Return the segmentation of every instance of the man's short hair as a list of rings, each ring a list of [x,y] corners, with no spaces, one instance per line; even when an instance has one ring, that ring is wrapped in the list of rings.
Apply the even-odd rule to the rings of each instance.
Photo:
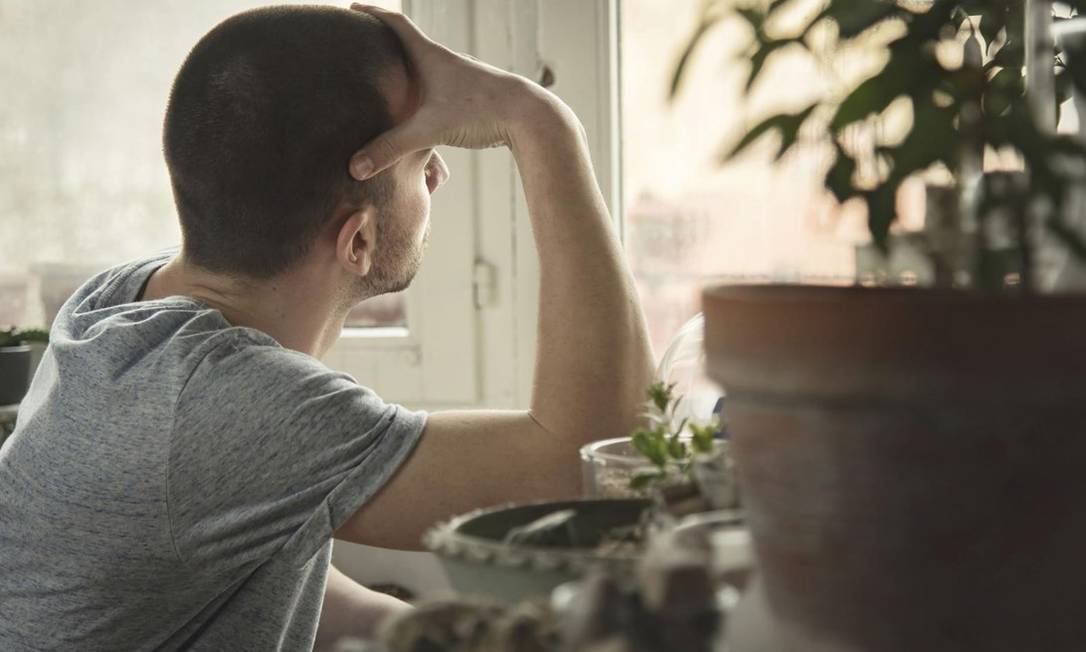
[[[348,175],[350,154],[393,124],[380,84],[381,78],[406,60],[400,42],[392,31],[368,14],[330,7],[290,6],[258,9],[234,16],[216,26],[195,45],[174,80],[164,124],[164,150],[184,239],[185,256],[193,263],[211,271],[250,278],[267,278],[280,273],[307,253],[321,227],[340,209],[370,201],[379,204],[390,191],[384,178],[358,183]]]

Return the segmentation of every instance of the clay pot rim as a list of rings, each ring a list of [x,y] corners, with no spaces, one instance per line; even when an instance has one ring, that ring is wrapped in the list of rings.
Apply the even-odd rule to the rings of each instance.
[[[601,460],[617,462],[624,462],[644,460],[647,466],[652,464],[638,454],[630,455],[626,455],[602,452],[598,449],[614,444],[626,442],[632,442],[632,437],[626,436],[598,440],[585,445],[580,448],[579,453],[582,460],[586,461]]]
[[[588,462],[599,460],[622,463],[632,462],[642,462],[644,467],[654,467],[653,463],[638,453],[627,455],[602,452],[597,449],[613,444],[633,441],[631,436],[625,436],[594,441],[581,447],[579,453],[582,460]],[[714,457],[719,451],[719,440],[714,440],[715,451],[707,453],[695,453],[693,457]],[[679,440],[688,443],[693,439],[692,435],[684,433],[680,436]]]
[[[641,554],[598,553],[596,548],[569,548],[519,545],[513,546],[496,540],[463,533],[460,529],[467,522],[495,513],[517,508],[527,508],[548,505],[555,506],[555,512],[577,504],[600,503],[639,503],[648,508],[652,500],[639,498],[615,498],[611,499],[589,498],[590,499],[548,500],[520,503],[510,503],[471,511],[454,517],[433,527],[424,534],[423,542],[431,552],[450,558],[469,559],[474,557],[466,548],[472,548],[485,553],[496,566],[522,566],[524,558],[547,557],[561,560],[566,564],[634,562],[641,558]]]

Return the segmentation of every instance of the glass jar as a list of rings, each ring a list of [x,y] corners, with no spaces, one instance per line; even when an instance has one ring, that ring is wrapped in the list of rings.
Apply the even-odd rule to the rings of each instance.
[[[674,395],[683,397],[675,412],[672,427],[677,427],[685,418],[694,423],[706,423],[717,415],[723,424],[724,393],[717,384],[707,376],[704,343],[704,316],[700,312],[682,326],[663,355],[656,371],[656,379],[670,385],[674,384]],[[726,431],[720,435],[726,438]]]
[[[633,446],[629,436],[598,441],[584,446],[580,451],[584,495],[593,498],[623,498],[641,496],[642,492],[631,488],[629,484],[635,475],[642,472],[650,472],[655,469]]]
[[[674,395],[684,397],[674,412],[671,428],[677,428],[685,420],[700,424],[708,422],[715,416],[720,416],[723,424],[723,391],[705,374],[704,331],[704,316],[699,313],[681,328],[666,350],[656,370],[655,379],[674,386]],[[632,478],[640,473],[653,472],[657,470],[647,459],[634,448],[630,436],[599,441],[583,446],[580,451],[584,495],[594,498],[617,498],[644,495],[640,491],[629,488]],[[689,440],[689,432],[683,432],[683,439]],[[723,430],[720,437],[727,436]]]

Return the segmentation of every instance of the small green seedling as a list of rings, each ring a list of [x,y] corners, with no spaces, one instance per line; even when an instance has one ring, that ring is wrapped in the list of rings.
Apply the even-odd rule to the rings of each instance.
[[[0,329],[0,347],[12,347],[32,343],[48,343],[48,332],[41,329],[27,329],[19,330],[12,326],[6,329]]]
[[[630,488],[639,491],[671,480],[675,475],[690,476],[694,455],[711,452],[716,434],[720,429],[720,423],[715,419],[703,424],[694,423],[685,418],[673,429],[676,412],[684,397],[674,395],[675,383],[669,384],[659,381],[648,387],[645,415],[649,425],[635,429],[631,435],[633,447],[653,464],[654,469],[636,474],[631,478]],[[687,430],[689,435],[683,436]]]

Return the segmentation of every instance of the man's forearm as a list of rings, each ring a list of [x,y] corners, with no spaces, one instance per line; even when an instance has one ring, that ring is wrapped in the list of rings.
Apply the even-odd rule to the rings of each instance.
[[[333,650],[336,643],[342,638],[355,638],[365,640],[373,640],[381,623],[390,616],[412,607],[390,596],[373,591],[360,585],[332,566],[329,570],[314,650],[318,652]]]
[[[531,408],[536,419],[549,431],[588,440],[625,434],[635,425],[646,387],[651,382],[653,358],[641,305],[594,174],[582,128],[572,112],[554,98],[536,94],[523,121],[512,134],[511,146],[525,191],[541,267],[537,361]]]

